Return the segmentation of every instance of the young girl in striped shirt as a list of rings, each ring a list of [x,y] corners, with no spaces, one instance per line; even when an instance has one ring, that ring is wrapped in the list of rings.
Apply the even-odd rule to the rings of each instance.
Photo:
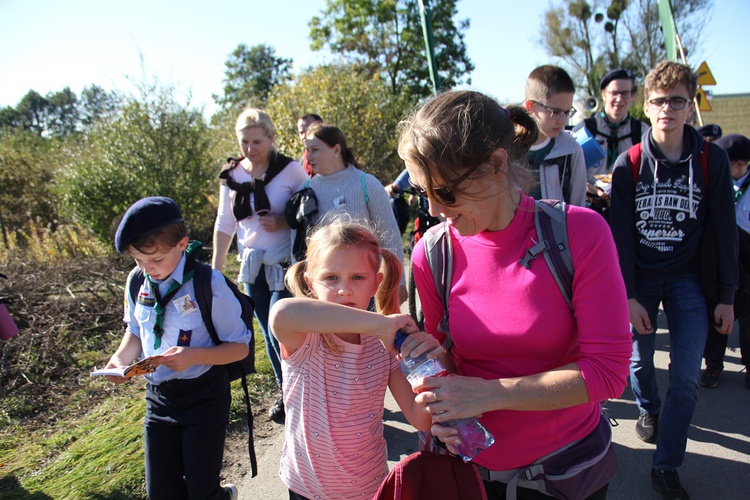
[[[396,331],[400,329],[411,334],[402,348],[402,353],[443,352],[442,348],[432,336],[420,332],[407,314],[399,314],[398,289],[401,273],[401,264],[392,252],[381,247],[373,232],[357,223],[337,221],[319,229],[310,237],[306,260],[296,263],[286,274],[287,285],[295,297],[278,301],[271,311],[271,328],[281,345],[286,415],[285,442],[281,459],[280,476],[288,488],[292,500],[322,498],[353,499],[372,498],[387,473],[387,453],[382,424],[385,391],[387,386],[410,423],[420,430],[428,430],[431,423],[430,415],[414,400],[415,395],[400,368],[393,341]],[[377,313],[366,310],[374,296]]]

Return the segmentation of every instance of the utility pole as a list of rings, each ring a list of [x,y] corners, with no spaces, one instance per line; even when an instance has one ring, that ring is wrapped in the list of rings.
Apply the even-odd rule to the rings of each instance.
[[[435,59],[434,48],[433,35],[431,19],[431,9],[429,5],[429,0],[419,0],[421,19],[426,48],[426,52],[430,78],[432,85],[433,93],[437,94],[438,87],[440,82],[438,80],[439,76]]]

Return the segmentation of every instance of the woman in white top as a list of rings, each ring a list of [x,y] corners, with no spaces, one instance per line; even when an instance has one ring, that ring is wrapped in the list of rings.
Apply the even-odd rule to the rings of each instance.
[[[290,230],[283,215],[285,205],[297,187],[308,178],[302,166],[296,161],[277,152],[274,141],[275,131],[269,115],[261,109],[247,109],[239,115],[235,128],[242,155],[240,159],[231,159],[220,174],[221,181],[218,212],[214,230],[212,267],[222,270],[235,231],[242,252],[239,282],[244,283],[246,293],[255,301],[255,314],[265,339],[267,353],[280,388],[282,383],[279,346],[268,326],[268,314],[271,307],[278,299],[290,296],[284,285],[283,274],[290,261],[289,248]],[[280,422],[285,418],[281,395],[269,411],[271,418]]]

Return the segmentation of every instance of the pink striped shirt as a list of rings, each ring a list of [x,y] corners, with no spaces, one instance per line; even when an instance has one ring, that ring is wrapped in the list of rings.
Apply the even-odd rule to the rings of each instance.
[[[332,336],[343,351],[339,354],[330,351],[323,342],[320,334],[308,333],[304,344],[288,357],[282,354],[282,362],[286,416],[285,441],[281,457],[280,476],[287,487],[296,493],[311,499],[325,498],[348,499],[372,498],[387,474],[387,452],[382,423],[385,392],[391,371],[400,369],[398,360],[388,352],[376,338],[362,334],[360,344],[351,344]]]

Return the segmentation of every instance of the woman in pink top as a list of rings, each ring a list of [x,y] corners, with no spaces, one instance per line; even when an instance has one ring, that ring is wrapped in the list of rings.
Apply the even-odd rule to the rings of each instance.
[[[429,198],[430,215],[442,217],[449,226],[453,249],[453,275],[449,300],[449,328],[453,342],[451,352],[457,376],[424,379],[414,389],[424,391],[416,397],[432,415],[434,422],[477,416],[493,435],[496,443],[473,459],[479,466],[489,498],[505,498],[506,484],[518,470],[551,453],[594,434],[601,421],[600,401],[620,396],[626,384],[631,347],[627,302],[613,241],[605,221],[592,210],[568,206],[567,227],[574,268],[572,309],[568,306],[543,257],[534,259],[527,270],[519,261],[539,240],[534,221],[534,201],[521,190],[529,187],[531,177],[525,167],[526,152],[538,134],[534,122],[521,107],[504,108],[488,97],[473,91],[446,92],[431,99],[402,123],[398,152],[406,164],[413,186]],[[414,273],[425,318],[425,330],[443,341],[436,328],[444,312],[421,242],[413,252]],[[553,494],[541,483],[519,481],[518,498],[550,498]],[[434,424],[431,431],[453,451],[458,439],[455,430]],[[590,498],[606,498],[607,480],[593,486]],[[601,453],[610,453],[608,437]]]
[[[287,285],[296,298],[279,300],[271,310],[270,325],[281,346],[286,415],[285,438],[279,474],[290,491],[290,499],[372,499],[388,472],[386,450],[382,424],[385,391],[388,387],[410,423],[421,430],[429,430],[431,416],[419,405],[395,355],[394,336],[399,328],[412,333],[402,347],[403,353],[444,352],[435,338],[418,330],[413,321],[407,314],[399,314],[398,291],[402,265],[393,253],[382,247],[372,231],[355,223],[338,221],[318,229],[308,242],[307,258],[291,267],[286,276]],[[367,307],[374,296],[378,313],[368,312]]]

